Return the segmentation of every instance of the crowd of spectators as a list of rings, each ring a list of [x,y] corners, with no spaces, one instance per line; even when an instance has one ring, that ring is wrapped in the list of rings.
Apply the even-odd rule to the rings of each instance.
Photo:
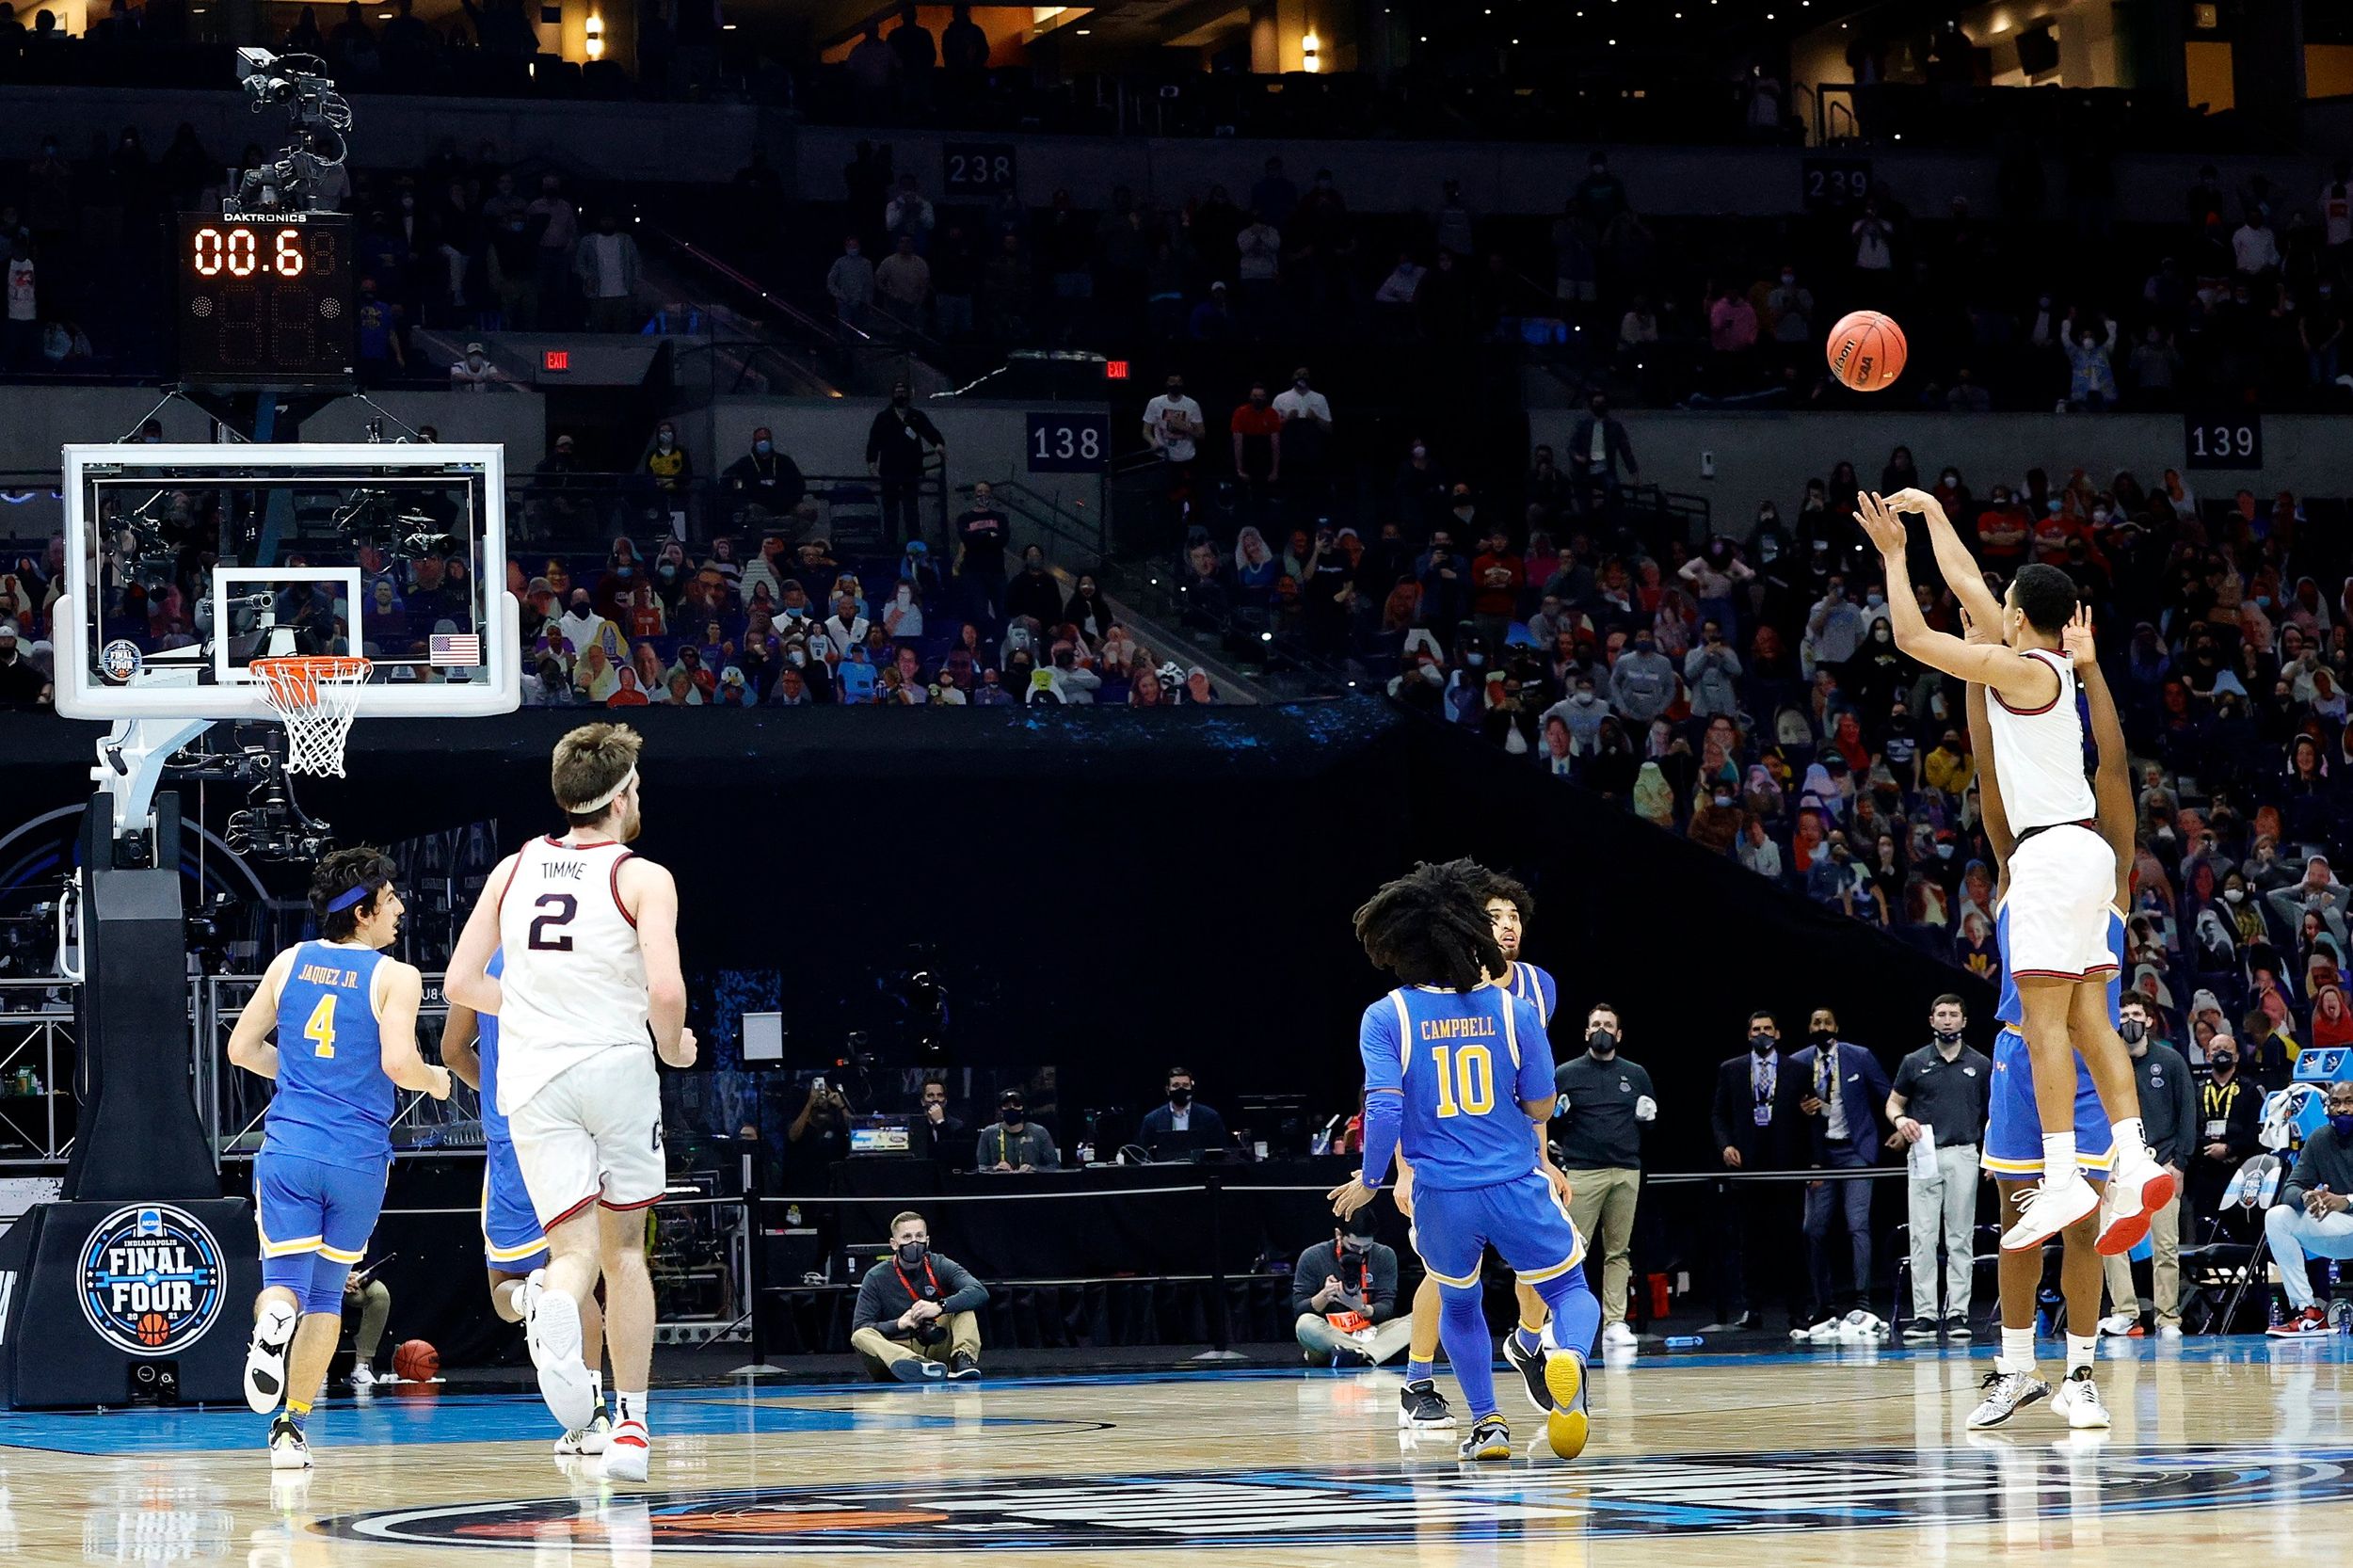
[[[713,478],[700,481],[670,419],[657,421],[632,472],[590,472],[578,460],[574,435],[559,431],[545,456],[509,495],[506,587],[520,601],[523,700],[530,705],[797,706],[806,704],[1209,706],[1224,701],[1206,667],[1147,647],[1117,616],[1102,572],[1056,568],[1035,542],[1015,548],[1015,524],[985,480],[973,484],[937,554],[920,529],[877,530],[888,478],[817,491],[766,427]],[[365,643],[354,650],[341,602],[288,590],[277,613],[303,653],[357,653],[419,664],[388,678],[440,679],[425,662],[432,634],[472,631],[472,592],[462,562],[360,541],[347,560],[362,573]],[[195,644],[225,520],[217,494],[176,491],[152,539],[116,528],[103,634],[152,655]],[[64,612],[64,539],[0,544],[0,708],[45,709],[54,699],[55,616]],[[162,440],[161,424],[151,417],[136,439]],[[881,423],[920,411],[886,408]],[[309,548],[307,565],[338,564]]]
[[[1408,212],[1357,212],[1330,168],[1290,169],[1282,156],[1169,199],[1129,190],[1055,191],[1042,212],[1011,196],[952,205],[930,193],[887,144],[863,143],[846,171],[841,243],[766,234],[758,244],[802,246],[777,258],[854,323],[999,344],[1361,341],[1518,344],[1649,403],[1848,408],[1856,398],[1828,376],[1819,345],[1832,322],[1858,307],[1893,312],[1907,330],[1911,369],[1886,401],[1952,411],[2169,409],[2264,399],[2266,407],[2339,405],[2353,394],[2353,368],[2343,352],[2353,232],[2353,164],[2314,170],[2311,198],[2292,195],[2260,173],[2233,187],[2207,167],[2185,195],[2184,221],[2029,192],[1985,217],[1960,196],[1923,210],[1888,184],[1853,208],[1773,219],[1649,216],[1602,150],[1593,152],[1551,218],[1476,211],[1455,180],[1408,194]]]

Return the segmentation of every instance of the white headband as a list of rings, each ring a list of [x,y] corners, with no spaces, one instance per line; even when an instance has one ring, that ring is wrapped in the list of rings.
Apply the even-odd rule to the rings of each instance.
[[[567,808],[572,815],[583,815],[602,809],[629,789],[639,778],[637,770],[633,765],[625,777],[605,792],[590,801]]]

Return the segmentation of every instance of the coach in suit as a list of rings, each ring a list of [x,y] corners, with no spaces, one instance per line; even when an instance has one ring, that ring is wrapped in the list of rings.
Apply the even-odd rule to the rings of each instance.
[[[1809,1168],[1820,1170],[1865,1170],[1876,1164],[1887,1135],[1881,1126],[1881,1114],[1893,1089],[1884,1070],[1868,1049],[1838,1039],[1835,1015],[1827,1007],[1815,1009],[1810,1021],[1810,1045],[1792,1055],[1788,1068],[1801,1089],[1800,1108],[1809,1125]],[[1864,1178],[1810,1182],[1806,1190],[1803,1220],[1816,1319],[1834,1316],[1830,1232],[1833,1209],[1841,1215],[1852,1253],[1852,1304],[1866,1306],[1871,1292],[1870,1180]]]
[[[1748,1051],[1721,1064],[1710,1114],[1720,1159],[1728,1172],[1774,1172],[1801,1167],[1805,1119],[1800,1109],[1801,1081],[1793,1075],[1780,1049],[1780,1029],[1772,1013],[1759,1010],[1748,1019]],[[1788,1248],[1773,1240],[1786,1235],[1794,1193],[1790,1183],[1734,1179],[1728,1189],[1733,1220],[1720,1231],[1723,1248],[1720,1268],[1721,1328],[1756,1328],[1769,1300],[1778,1292],[1786,1300],[1792,1326],[1798,1326],[1800,1302],[1788,1270]]]

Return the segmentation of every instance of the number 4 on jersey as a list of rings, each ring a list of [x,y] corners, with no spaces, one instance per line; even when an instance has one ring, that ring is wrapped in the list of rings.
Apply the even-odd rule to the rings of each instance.
[[[321,1058],[331,1058],[335,1055],[334,1043],[336,1036],[334,1021],[337,998],[330,994],[322,996],[314,1007],[304,1028],[304,1037],[313,1042],[315,1055]]]

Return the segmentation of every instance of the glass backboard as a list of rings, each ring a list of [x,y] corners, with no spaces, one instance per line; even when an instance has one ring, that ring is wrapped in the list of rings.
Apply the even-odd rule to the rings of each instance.
[[[249,666],[255,659],[304,654],[360,654],[376,666],[357,708],[361,716],[483,715],[519,706],[518,609],[505,586],[504,453],[497,445],[375,444],[75,445],[63,449],[67,600],[56,616],[56,708],[87,719],[270,717]]]

